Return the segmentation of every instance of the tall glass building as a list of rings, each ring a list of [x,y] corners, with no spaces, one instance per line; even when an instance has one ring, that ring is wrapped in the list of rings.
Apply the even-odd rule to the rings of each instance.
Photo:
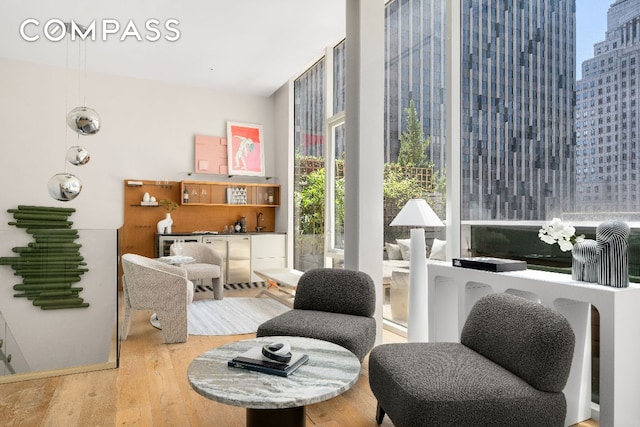
[[[385,12],[385,137],[385,162],[390,163],[397,161],[400,145],[400,137],[407,124],[407,115],[405,111],[409,104],[409,100],[413,99],[423,127],[424,135],[431,140],[427,155],[429,160],[433,162],[436,170],[442,170],[445,165],[445,95],[446,51],[445,42],[446,5],[445,0],[398,0],[388,3]]]
[[[574,144],[575,27],[575,0],[462,0],[462,127],[461,131],[462,173],[462,220],[545,220],[572,210],[575,181]],[[431,139],[428,156],[437,171],[444,172],[445,158],[446,48],[445,44],[446,0],[394,0],[387,5],[385,15],[385,162],[397,162],[401,133],[406,127],[406,108],[411,98],[415,102],[425,135]],[[320,155],[324,140],[321,90],[324,70],[322,60],[296,81],[296,151],[304,155]],[[338,46],[334,58],[334,89],[344,91],[344,46]],[[344,107],[344,95],[333,93],[336,113]]]
[[[573,209],[574,175],[573,129],[575,66],[575,0],[464,0],[462,7],[462,130],[462,215],[464,220],[545,220]],[[437,170],[443,170],[445,163],[445,119],[446,53],[445,42],[446,2],[442,0],[398,0],[389,3],[386,10],[385,158],[387,162],[397,161],[400,135],[406,126],[406,108],[410,99],[414,99],[425,135],[431,138],[428,155]]]
[[[640,0],[618,0],[610,6],[607,15],[607,29],[604,41],[594,44],[594,57],[582,62],[582,78],[576,84],[576,115],[575,119],[576,141],[576,209],[581,212],[609,212],[613,213],[636,212],[640,210],[638,191],[640,184],[640,173],[638,169],[639,137],[638,105],[640,101],[638,66],[640,62]]]
[[[574,181],[573,128],[575,65],[575,0],[492,0],[480,1],[464,0],[462,4],[462,125],[461,133],[462,173],[462,220],[545,220],[571,209]]]

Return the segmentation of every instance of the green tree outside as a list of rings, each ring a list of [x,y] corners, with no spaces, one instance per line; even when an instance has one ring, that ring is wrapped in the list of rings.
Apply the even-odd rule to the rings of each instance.
[[[312,172],[305,176],[294,196],[299,218],[298,225],[298,234],[324,234],[325,184],[325,169],[321,168]],[[401,208],[410,198],[426,198],[427,192],[415,177],[406,176],[403,170],[394,164],[384,164],[384,178],[383,191],[385,200],[396,208]],[[344,225],[344,178],[337,178],[335,192],[336,225]],[[339,233],[343,230],[335,230]]]
[[[415,176],[411,175],[416,168],[433,169],[433,163],[428,159],[427,152],[431,139],[425,138],[421,123],[413,100],[409,100],[409,105],[405,110],[407,114],[407,127],[400,137],[400,149],[397,163],[384,164],[384,181],[383,186],[385,217],[394,216],[411,198],[422,198],[432,203],[429,192],[444,192],[445,184],[444,171],[437,172],[432,183],[433,188],[428,188]],[[325,168],[321,167],[301,177],[294,192],[294,202],[297,215],[296,234],[300,245],[304,245],[309,251],[322,253],[325,213]],[[342,233],[344,221],[344,177],[338,177],[335,185],[336,233]],[[325,163],[322,158],[297,156],[296,164],[314,163],[319,166]],[[394,229],[385,224],[385,238],[391,239],[403,231]],[[315,239],[308,239],[315,235]]]
[[[402,132],[400,139],[400,148],[397,163],[402,166],[407,166],[422,167],[426,168],[433,167],[433,163],[428,160],[427,153],[427,149],[431,141],[430,137],[425,139],[421,122],[418,115],[413,99],[410,99],[408,107],[404,110],[407,114],[407,129]]]

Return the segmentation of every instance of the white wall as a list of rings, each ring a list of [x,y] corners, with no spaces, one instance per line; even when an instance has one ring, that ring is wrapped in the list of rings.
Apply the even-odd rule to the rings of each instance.
[[[0,267],[0,309],[8,327],[7,331],[15,340],[15,346],[10,339],[3,349],[13,356],[12,366],[18,374],[53,370],[86,365],[103,364],[109,362],[109,358],[116,319],[116,258],[117,236],[115,230],[79,230],[80,238],[76,241],[83,245],[80,250],[87,263],[88,271],[76,285],[84,289],[78,295],[91,305],[86,308],[51,310],[42,310],[34,306],[25,298],[14,298],[13,284],[21,283],[21,278],[14,276],[12,270],[5,266]],[[9,255],[11,246],[26,246],[32,239],[20,229],[12,230],[0,230],[1,248],[4,256]]]
[[[25,300],[12,297],[11,285],[19,282],[8,267],[0,266],[0,309],[21,347],[29,364],[38,370],[64,367],[66,363],[87,364],[104,362],[106,355],[85,354],[76,349],[109,348],[115,319],[116,267],[115,231],[123,222],[123,179],[226,180],[228,178],[209,175],[187,175],[194,167],[194,134],[225,136],[226,120],[262,124],[264,133],[266,174],[277,178],[269,182],[279,182],[280,161],[276,167],[276,141],[274,99],[241,95],[134,79],[89,73],[85,85],[86,105],[95,109],[101,116],[102,128],[98,134],[79,138],[79,143],[89,150],[92,160],[82,168],[64,163],[67,147],[76,145],[77,135],[65,125],[66,112],[80,105],[77,74],[66,69],[0,58],[0,143],[0,180],[3,188],[0,199],[0,231],[14,236],[21,231],[7,224],[13,217],[5,211],[20,204],[73,207],[77,210],[71,218],[76,229],[107,232],[109,243],[102,248],[90,239],[81,251],[89,263],[90,274],[85,275],[79,285],[88,289],[80,295],[89,299],[91,306],[86,309],[42,311]],[[85,187],[75,200],[66,203],[53,200],[47,192],[47,183],[52,175],[66,171],[78,175]],[[0,244],[0,256],[15,256],[10,249],[17,244],[5,238]]]
[[[123,179],[225,180],[213,175],[187,175],[194,167],[194,134],[225,136],[227,120],[263,124],[265,143],[265,167],[267,176],[277,176],[275,158],[274,102],[272,98],[241,95],[141,80],[88,73],[85,93],[87,106],[94,108],[101,116],[102,128],[96,135],[80,137],[79,143],[89,150],[92,160],[85,166],[64,165],[66,148],[76,144],[77,136],[65,125],[66,112],[79,105],[77,74],[63,69],[24,62],[0,59],[0,121],[2,152],[0,159],[0,175],[5,188],[0,203],[0,210],[7,220],[0,216],[0,227],[9,227],[5,224],[10,218],[5,212],[7,208],[22,204],[38,204],[75,207],[78,211],[74,219],[78,228],[118,228],[123,224]],[[56,173],[66,170],[81,178],[84,186],[81,195],[71,202],[58,202],[51,199],[46,190],[47,181]]]
[[[278,143],[275,147],[275,164],[278,171],[281,187],[281,204],[276,213],[276,229],[287,233],[287,253],[288,267],[293,269],[293,203],[293,195],[294,159],[293,112],[294,105],[293,98],[293,81],[285,83],[274,95],[275,101],[275,126]]]

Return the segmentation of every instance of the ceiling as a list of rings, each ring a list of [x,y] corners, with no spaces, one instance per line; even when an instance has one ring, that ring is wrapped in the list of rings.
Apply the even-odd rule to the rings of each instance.
[[[0,0],[0,58],[16,59],[65,67],[75,67],[82,63],[78,47],[86,48],[86,68],[90,71],[252,95],[269,96],[292,77],[302,72],[320,57],[325,47],[339,42],[345,34],[345,0],[193,0],[188,2],[172,0],[34,0]],[[44,27],[52,18],[87,26],[96,21],[95,40],[82,42],[50,41],[45,36]],[[154,34],[144,27],[149,18],[159,20],[160,40],[150,41],[144,37],[154,38]],[[24,40],[20,33],[20,26],[27,19],[37,19],[40,25],[30,24],[24,29],[27,36],[40,36],[38,40],[30,42]],[[172,18],[180,22],[171,26],[180,32],[179,38],[172,43],[164,38],[175,36],[175,32],[167,30],[162,26]],[[101,26],[106,22],[113,28],[110,20],[117,21],[121,30],[105,36]],[[135,27],[124,41],[120,40],[130,19]],[[133,34],[137,31],[143,40],[139,42]]]

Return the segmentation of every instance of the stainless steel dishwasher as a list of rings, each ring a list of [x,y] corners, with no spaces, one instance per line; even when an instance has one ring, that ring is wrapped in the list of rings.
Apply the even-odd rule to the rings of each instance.
[[[207,236],[203,237],[202,242],[206,244],[211,244],[218,253],[222,256],[224,264],[223,269],[224,269],[225,283],[248,283],[251,279],[251,248],[249,235],[237,235],[233,236]]]

